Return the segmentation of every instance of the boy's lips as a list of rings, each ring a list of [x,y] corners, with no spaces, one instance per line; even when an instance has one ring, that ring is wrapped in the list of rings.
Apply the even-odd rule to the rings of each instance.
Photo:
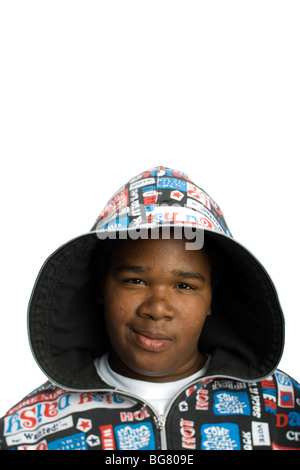
[[[132,329],[132,335],[134,340],[139,347],[148,351],[158,352],[163,351],[168,348],[172,341],[171,338],[159,332],[144,330],[146,331]]]

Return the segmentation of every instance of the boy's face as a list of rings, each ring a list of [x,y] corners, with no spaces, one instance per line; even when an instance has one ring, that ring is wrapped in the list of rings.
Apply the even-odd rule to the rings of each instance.
[[[204,356],[198,349],[198,342],[205,319],[210,313],[212,294],[210,279],[210,263],[204,251],[185,250],[186,239],[133,240],[129,239],[119,241],[110,261],[98,301],[104,304],[104,311],[106,326],[111,344],[110,365],[116,372],[135,379],[159,382],[179,380],[196,372],[203,366]]]

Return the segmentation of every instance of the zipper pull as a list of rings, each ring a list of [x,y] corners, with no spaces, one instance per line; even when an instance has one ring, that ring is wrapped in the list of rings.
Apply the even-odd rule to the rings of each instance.
[[[165,425],[166,421],[166,417],[163,415],[159,415],[157,419],[157,426],[161,431]]]

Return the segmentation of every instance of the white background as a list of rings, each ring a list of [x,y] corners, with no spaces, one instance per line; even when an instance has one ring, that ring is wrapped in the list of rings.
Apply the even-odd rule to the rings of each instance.
[[[185,172],[218,202],[235,237],[263,263],[275,282],[286,318],[286,349],[279,367],[300,381],[299,346],[300,317],[299,306],[299,204],[300,46],[300,1],[242,1],[136,0],[85,1],[2,0],[0,4],[0,73],[1,239],[0,354],[1,362],[0,415],[44,381],[45,377],[35,363],[28,346],[26,320],[27,306],[34,281],[43,262],[53,251],[68,240],[89,230],[110,196],[131,177],[156,165],[165,165]]]

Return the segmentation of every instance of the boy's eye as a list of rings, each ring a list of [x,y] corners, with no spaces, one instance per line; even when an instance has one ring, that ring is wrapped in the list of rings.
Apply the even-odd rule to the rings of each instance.
[[[127,279],[124,281],[130,284],[137,285],[144,285],[145,283],[144,281],[138,278],[133,278],[129,279]]]
[[[188,284],[184,283],[180,283],[176,286],[180,289],[183,290],[194,290],[194,287]]]

